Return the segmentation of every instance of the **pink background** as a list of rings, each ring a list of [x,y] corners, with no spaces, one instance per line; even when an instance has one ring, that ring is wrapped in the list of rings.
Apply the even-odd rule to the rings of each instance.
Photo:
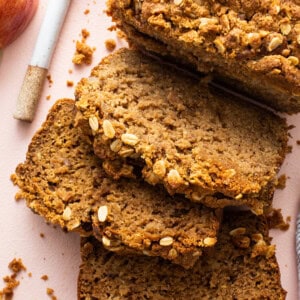
[[[75,234],[66,234],[59,229],[45,223],[43,219],[31,212],[25,205],[23,201],[18,202],[14,201],[14,196],[17,190],[12,184],[9,178],[18,163],[24,161],[27,148],[32,136],[44,120],[48,110],[57,99],[67,97],[73,97],[74,88],[66,85],[66,80],[72,80],[75,84],[81,77],[88,76],[91,66],[74,67],[71,60],[75,49],[75,41],[80,38],[81,29],[86,28],[91,34],[87,40],[88,44],[97,48],[94,54],[92,66],[97,64],[103,56],[108,54],[104,42],[108,37],[117,40],[114,33],[106,30],[111,24],[109,19],[103,12],[105,5],[105,0],[91,1],[85,1],[73,0],[56,48],[49,71],[53,82],[52,87],[46,80],[34,123],[23,123],[12,118],[16,101],[27,65],[30,60],[37,34],[44,15],[47,4],[47,0],[40,0],[40,4],[36,15],[24,34],[11,45],[5,49],[0,64],[0,94],[1,98],[0,125],[0,241],[0,278],[11,273],[6,265],[15,257],[21,258],[28,269],[19,275],[20,285],[15,291],[14,300],[35,299],[49,299],[46,293],[47,286],[53,288],[58,299],[71,300],[76,299],[76,291],[78,268],[80,263],[79,246],[79,237]],[[277,247],[277,257],[280,265],[282,276],[282,285],[288,292],[287,300],[297,300],[297,279],[294,236],[295,220],[299,203],[300,189],[300,146],[295,143],[300,137],[300,115],[288,116],[288,123],[296,126],[291,132],[292,137],[289,144],[293,146],[293,151],[288,156],[280,172],[289,176],[285,190],[278,190],[275,195],[274,204],[275,208],[282,208],[283,215],[292,217],[290,229],[286,232],[276,230],[272,231],[273,241]],[[46,273],[49,277],[49,281],[43,281],[40,277]],[[88,15],[83,14],[86,9],[91,10]],[[0,279],[0,289],[5,285]],[[47,95],[51,95],[51,100],[46,100]],[[45,234],[44,238],[40,238],[40,233]],[[68,73],[69,69],[73,70],[72,74]],[[33,277],[27,276],[30,271]]]

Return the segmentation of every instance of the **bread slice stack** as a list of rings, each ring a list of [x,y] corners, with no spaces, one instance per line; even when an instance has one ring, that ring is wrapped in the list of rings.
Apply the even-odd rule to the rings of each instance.
[[[76,89],[75,100],[61,99],[53,106],[40,130],[34,136],[29,146],[25,162],[18,165],[11,179],[21,188],[17,197],[26,199],[27,206],[51,223],[60,225],[65,230],[78,232],[82,237],[82,262],[78,282],[78,299],[274,299],[284,299],[286,293],[280,283],[280,274],[275,255],[275,248],[270,242],[265,212],[271,205],[277,174],[287,151],[287,127],[285,121],[271,112],[226,94],[212,90],[207,81],[149,57],[135,50],[122,49],[105,58],[92,72],[90,77],[81,80]]]

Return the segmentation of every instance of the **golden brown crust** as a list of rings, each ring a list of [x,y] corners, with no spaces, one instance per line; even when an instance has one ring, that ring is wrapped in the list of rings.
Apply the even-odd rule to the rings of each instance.
[[[300,72],[299,68],[300,50],[300,28],[299,24],[300,14],[300,8],[299,3],[292,1],[198,1],[191,0],[175,1],[136,0],[132,1],[122,0],[108,0],[108,12],[122,29],[127,33],[130,41],[141,45],[148,50],[152,46],[147,41],[147,36],[161,42],[165,49],[162,53],[167,52],[196,66],[198,70],[205,73],[213,71],[215,75],[233,86],[242,90],[277,109],[291,113],[300,112]],[[143,39],[135,40],[130,27],[144,35]]]
[[[25,198],[28,207],[51,223],[59,225],[68,231],[76,231],[85,236],[93,233],[109,250],[120,253],[131,253],[162,257],[182,265],[187,268],[192,267],[205,248],[212,247],[217,240],[220,216],[215,211],[193,203],[179,196],[170,197],[162,188],[154,188],[140,180],[133,180],[123,179],[115,181],[107,177],[101,166],[102,162],[94,155],[91,143],[79,130],[73,126],[74,112],[74,101],[65,99],[57,102],[50,111],[46,121],[35,135],[29,146],[25,162],[17,166],[16,173],[12,176],[15,184],[20,187],[21,191],[17,196]]]
[[[276,174],[286,153],[287,129],[284,121],[273,114],[248,103],[238,101],[232,96],[211,91],[205,81],[200,82],[199,78],[195,78],[169,66],[161,67],[160,63],[145,56],[137,51],[123,49],[106,58],[92,71],[91,77],[82,79],[76,88],[77,106],[79,111],[77,118],[79,126],[83,127],[86,134],[92,136],[95,154],[106,160],[122,160],[128,164],[136,164],[142,167],[143,177],[151,184],[163,184],[170,194],[182,193],[192,200],[204,203],[212,207],[222,207],[230,205],[248,205],[257,213],[262,213],[264,206],[268,205],[273,192]]]
[[[78,280],[78,299],[93,299],[106,300],[109,296],[113,299],[162,299],[166,300],[177,299],[189,299],[193,300],[208,299],[237,299],[241,300],[250,299],[285,299],[286,293],[281,286],[279,268],[274,253],[274,245],[270,245],[267,223],[265,217],[259,217],[243,212],[234,213],[226,212],[225,217],[220,233],[218,242],[213,251],[207,256],[200,259],[190,271],[160,260],[156,258],[142,257],[123,257],[111,254],[104,250],[98,242],[91,238],[82,240],[81,249],[82,262]]]

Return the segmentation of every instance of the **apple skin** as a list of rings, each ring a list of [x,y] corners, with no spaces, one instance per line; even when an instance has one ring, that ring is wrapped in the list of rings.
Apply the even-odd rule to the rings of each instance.
[[[14,41],[25,29],[30,22],[36,11],[38,6],[38,0],[0,0],[0,49],[4,48]]]

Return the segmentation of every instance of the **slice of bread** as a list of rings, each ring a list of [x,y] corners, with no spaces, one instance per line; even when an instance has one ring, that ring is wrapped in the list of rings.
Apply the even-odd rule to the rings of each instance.
[[[299,22],[300,8],[299,1],[279,1],[275,2],[269,1],[204,1],[186,0],[182,1],[122,0],[108,0],[108,12],[113,18],[119,28],[126,32],[129,42],[162,55],[170,54],[191,64],[203,73],[212,73],[216,79],[233,87],[276,109],[290,113],[296,113],[300,111],[300,50],[300,29]],[[153,42],[159,43],[160,47],[153,47]],[[137,34],[142,38],[136,39]]]
[[[170,194],[179,193],[184,194],[190,199],[212,207],[224,207],[230,205],[248,205],[257,214],[263,213],[263,209],[270,204],[277,173],[287,151],[287,127],[285,121],[272,113],[227,94],[211,90],[205,81],[187,74],[183,71],[150,58],[139,52],[124,48],[103,59],[101,63],[91,71],[91,77],[82,79],[76,88],[76,105],[78,109],[77,122],[86,134],[92,136],[95,154],[106,161],[121,160],[125,163],[140,166],[145,180],[151,184],[163,184]]]
[[[190,271],[158,258],[144,257],[125,257],[114,254],[105,250],[99,242],[93,238],[82,238],[81,249],[82,262],[78,280],[78,299],[94,299],[103,300],[112,299],[167,300],[176,299],[180,300],[187,299],[191,300],[214,299],[237,299],[241,300],[256,299],[285,299],[286,293],[280,284],[280,271],[274,253],[274,246],[270,244],[266,217],[258,217],[246,212],[231,213],[224,214],[224,221],[221,228],[218,242],[208,257],[201,257]]]
[[[94,155],[92,146],[89,142],[73,124],[75,104],[72,100],[65,99],[57,102],[51,109],[45,122],[33,138],[29,146],[25,162],[18,165],[15,173],[12,177],[15,184],[19,186],[21,190],[17,197],[26,199],[28,207],[51,223],[59,225],[68,231],[76,231],[85,236],[94,233],[107,249],[120,253],[134,253],[162,257],[182,265],[187,268],[191,267],[206,248],[212,247],[216,243],[220,216],[219,212],[191,202],[179,196],[171,196],[162,188],[154,188],[143,181],[126,179],[115,181],[107,177],[101,166],[102,162]]]

